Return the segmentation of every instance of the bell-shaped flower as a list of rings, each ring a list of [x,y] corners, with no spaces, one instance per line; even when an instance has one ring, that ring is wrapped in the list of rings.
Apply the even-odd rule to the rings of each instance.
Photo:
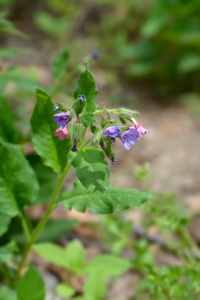
[[[135,127],[130,127],[129,129],[123,132],[120,136],[123,144],[126,150],[129,150],[131,146],[132,145],[136,143],[137,141],[138,136],[139,138],[139,134],[137,130],[137,129],[133,128]]]
[[[61,128],[61,127],[56,130],[54,134],[54,136],[58,136],[60,140],[62,140],[66,139],[64,138],[69,139],[69,135],[67,126],[63,127],[65,128]]]
[[[136,130],[137,130],[139,138],[140,137],[141,137],[146,133],[148,133],[148,130],[143,127],[137,123],[137,122],[133,117],[132,120],[134,124]]]
[[[108,136],[112,138],[114,138],[118,137],[120,133],[120,129],[116,126],[110,126],[106,128],[104,132],[104,136]]]
[[[57,124],[58,125],[63,129],[68,123],[69,121],[69,114],[67,113],[62,113],[64,112],[56,114],[54,116],[54,120]]]

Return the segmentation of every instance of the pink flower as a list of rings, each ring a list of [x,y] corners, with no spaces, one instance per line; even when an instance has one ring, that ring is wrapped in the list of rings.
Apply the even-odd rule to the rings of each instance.
[[[142,137],[145,133],[148,133],[148,130],[138,124],[136,120],[133,118],[132,117],[133,124],[134,122],[135,129],[136,129],[138,133],[138,137]]]
[[[69,139],[68,129],[66,125],[64,128],[61,128],[61,127],[56,130],[54,134],[54,136],[58,136],[60,140],[64,140],[65,138],[68,139]]]

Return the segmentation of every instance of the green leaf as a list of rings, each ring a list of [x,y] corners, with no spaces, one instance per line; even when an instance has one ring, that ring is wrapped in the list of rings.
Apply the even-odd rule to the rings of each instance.
[[[87,127],[91,126],[93,122],[99,123],[97,122],[99,122],[97,117],[93,114],[92,113],[83,111],[80,115],[80,117],[79,115],[81,121],[85,127]]]
[[[72,270],[76,273],[81,275],[84,268],[85,262],[85,254],[82,246],[80,242],[76,240],[75,240],[71,242],[70,242],[66,248],[65,247],[65,252],[68,259],[69,267]]]
[[[86,98],[87,103],[85,109],[84,107],[84,112],[90,112],[92,113],[96,111],[99,107],[96,102],[95,99],[96,96],[98,92],[98,90],[95,84],[95,82],[92,75],[87,68],[86,70],[82,72],[79,78],[77,85],[76,84],[74,95],[75,99],[78,98],[79,95],[83,94]]]
[[[1,162],[0,167],[0,189],[1,193],[0,204],[0,209],[2,214],[13,217],[20,213],[20,209],[33,203],[36,197],[39,188],[36,176],[32,169],[23,155],[21,146],[14,145],[7,143],[0,139],[0,158]]]
[[[0,214],[0,237],[7,231],[11,221],[11,218],[10,217],[6,215]]]
[[[56,293],[61,297],[66,298],[70,297],[74,295],[76,291],[72,286],[67,285],[63,283],[62,283],[56,286]]]
[[[11,260],[11,259],[16,248],[16,243],[13,241],[10,242],[10,243],[2,247],[0,247],[0,264],[8,261]]]
[[[97,271],[95,271],[95,272],[89,275],[85,282],[84,287],[84,300],[100,300],[104,299],[106,292],[106,280],[104,275]],[[103,267],[106,268],[106,266]]]
[[[39,244],[35,244],[33,247],[34,250],[40,255],[50,262],[62,267],[66,268],[70,267],[69,266],[68,258],[64,249],[56,245],[49,243],[43,243]]]
[[[53,64],[52,71],[54,78],[56,78],[56,79],[62,76],[64,72],[66,72],[68,67],[68,63],[69,53],[68,49],[64,49],[60,51],[56,57],[56,58]]]
[[[16,137],[17,132],[14,126],[14,120],[10,106],[8,102],[4,97],[0,97],[0,112],[1,110],[0,119],[0,136],[6,141],[10,142],[14,142]]]
[[[25,274],[19,283],[17,290],[17,299],[20,300],[44,300],[45,298],[45,285],[43,280],[41,276],[37,270],[32,266],[30,266],[28,271]]]
[[[103,152],[97,147],[93,146],[89,146],[83,150],[79,150],[75,157],[71,162],[75,169],[76,174],[78,178],[82,184],[86,189],[91,185],[96,186],[93,190],[93,192],[99,191],[100,192],[105,192],[109,185],[109,169],[105,160],[104,162],[104,157]]]
[[[76,182],[74,186],[74,191],[67,191],[63,192],[61,196],[58,201],[58,202],[63,204],[69,210],[73,208],[80,212],[84,212],[88,209],[93,212],[99,214],[109,214],[115,211],[122,211],[127,209],[131,207],[138,207],[140,206],[149,199],[153,197],[151,192],[142,192],[138,190],[134,189],[123,189],[112,187],[108,188],[108,190],[103,194],[99,194],[97,195],[91,194],[91,190],[85,190],[80,183]]]
[[[132,267],[132,263],[129,260],[112,255],[107,254],[105,255],[101,255],[95,258],[91,261],[87,267],[87,271],[91,273],[98,272],[104,276],[106,277],[109,276],[118,276],[127,271]]]
[[[2,285],[0,285],[0,299],[3,300],[17,300],[17,296],[15,291],[12,290],[6,286]]]
[[[61,173],[66,166],[67,156],[69,150],[71,146],[71,142],[66,139],[60,142],[59,138],[54,136],[54,132],[58,129],[58,125],[54,122],[53,113],[53,107],[54,105],[49,95],[40,89],[36,89],[36,94],[37,102],[35,106],[31,120],[31,122],[33,133],[33,139],[32,139],[34,147],[36,151],[41,157],[45,165],[52,167],[55,172]]]

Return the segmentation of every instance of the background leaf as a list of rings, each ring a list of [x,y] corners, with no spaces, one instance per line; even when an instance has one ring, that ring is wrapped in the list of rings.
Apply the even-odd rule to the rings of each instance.
[[[104,299],[106,292],[106,280],[104,275],[97,271],[89,275],[85,282],[84,287],[84,300],[100,300]]]
[[[2,285],[0,285],[0,299],[3,300],[17,300],[17,297],[16,292],[10,289],[6,286]]]
[[[54,133],[58,126],[55,122],[53,116],[54,112],[53,111],[53,107],[54,105],[49,95],[40,89],[36,89],[36,94],[37,102],[35,106],[31,120],[31,122],[33,133],[33,139],[32,139],[34,147],[37,153],[41,156],[43,161],[45,165],[52,167],[55,172],[61,173],[64,168],[65,168],[67,159],[67,154],[71,146],[71,142],[67,139],[60,141],[58,137],[54,137]]]
[[[96,111],[99,107],[96,102],[95,100],[96,94],[97,96],[98,91],[97,87],[96,87],[94,79],[92,75],[87,68],[86,70],[82,72],[79,78],[77,85],[76,84],[74,95],[75,99],[78,98],[79,95],[83,94],[86,98],[87,103],[84,109],[84,112],[90,112],[92,113]]]
[[[75,293],[76,292],[74,288],[71,286],[61,283],[62,284],[58,284],[56,287],[56,293],[60,296],[64,298],[67,298],[73,296]]]
[[[0,157],[1,161],[0,168],[0,189],[1,193],[0,204],[0,209],[2,214],[13,217],[20,213],[20,209],[33,203],[36,197],[38,190],[38,184],[35,173],[33,171],[23,155],[21,146],[14,145],[7,143],[0,139]]]
[[[75,169],[76,174],[78,178],[84,187],[87,188],[91,185],[94,185],[95,187],[92,192],[100,191],[98,192],[105,192],[109,185],[109,169],[105,160],[104,162],[104,156],[102,152],[99,148],[94,146],[89,146],[91,147],[88,147],[83,150],[79,150],[75,157],[71,162]]]
[[[11,241],[10,243],[2,247],[0,247],[0,264],[5,262],[11,259],[14,251],[16,249],[16,245],[15,241]]]
[[[92,272],[98,272],[104,276],[118,276],[123,273],[130,269],[132,266],[132,265],[131,261],[123,258],[118,257],[114,255],[108,254],[104,255],[101,255],[95,258],[91,261],[87,267],[87,271]]]
[[[80,212],[85,212],[86,208],[93,212],[99,214],[107,214],[112,213],[115,211],[122,211],[127,209],[131,207],[137,207],[141,205],[153,196],[151,192],[142,192],[138,190],[134,189],[123,189],[119,188],[111,187],[103,194],[99,194],[97,195],[91,194],[91,189],[86,190],[82,187],[80,183],[76,182],[74,186],[74,191],[64,191],[58,201],[62,203],[68,210],[73,208]]]
[[[68,63],[69,53],[68,49],[64,49],[60,51],[56,57],[56,58],[53,64],[52,70],[53,76],[57,79],[61,76],[62,76],[63,73],[67,71]]]
[[[11,220],[11,219],[10,217],[6,215],[0,214],[0,237],[6,232],[10,224]]]
[[[28,271],[25,274],[19,283],[17,291],[17,299],[20,300],[28,300],[26,299],[33,300],[44,300],[45,298],[45,285],[43,280],[41,276],[37,270],[32,266],[30,266]]]

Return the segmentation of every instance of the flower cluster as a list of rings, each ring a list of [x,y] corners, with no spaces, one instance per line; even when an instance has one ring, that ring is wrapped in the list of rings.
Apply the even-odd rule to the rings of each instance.
[[[140,136],[141,137],[149,131],[138,124],[134,117],[138,113],[134,111],[122,108],[122,109],[107,110],[105,107],[102,111],[97,111],[101,116],[102,120],[101,125],[102,130],[97,127],[92,125],[90,128],[94,135],[93,136],[91,144],[96,145],[100,144],[101,147],[107,157],[111,160],[112,164],[116,163],[115,152],[113,144],[118,137],[122,142],[126,150],[130,150],[131,145],[135,144]],[[54,120],[60,127],[55,131],[54,136],[58,136],[61,141],[65,139],[69,139],[68,124],[75,115],[77,118],[76,122],[73,125],[72,142],[73,144],[71,150],[76,153],[78,144],[82,141],[85,133],[86,128],[80,120],[79,116],[84,109],[86,102],[86,98],[82,93],[74,102],[71,108],[58,103],[54,106],[53,110],[57,112],[54,116]],[[115,113],[119,118],[122,124],[117,126],[116,125],[116,120],[109,115],[111,111]],[[107,114],[107,118],[105,119],[102,114],[102,112]],[[131,125],[127,124],[131,122]]]
[[[120,129],[116,126],[110,126],[106,128],[104,132],[104,136],[108,136],[112,138],[120,137],[125,149],[128,150],[130,149],[131,145],[135,144],[137,141],[138,137],[142,137],[144,134],[148,132],[149,131],[137,123],[135,119],[132,118],[132,119],[134,126],[130,126],[127,130],[123,131],[120,135]]]

